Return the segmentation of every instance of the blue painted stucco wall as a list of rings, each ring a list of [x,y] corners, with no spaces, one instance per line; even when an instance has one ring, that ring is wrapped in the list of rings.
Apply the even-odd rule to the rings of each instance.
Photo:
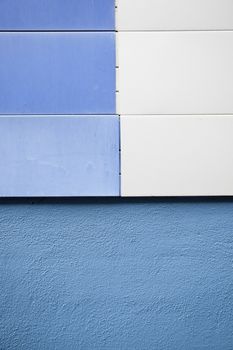
[[[127,199],[85,199],[37,200],[2,200],[0,206],[0,339],[0,350],[68,349],[135,350],[189,350],[194,349],[233,350],[233,199]]]

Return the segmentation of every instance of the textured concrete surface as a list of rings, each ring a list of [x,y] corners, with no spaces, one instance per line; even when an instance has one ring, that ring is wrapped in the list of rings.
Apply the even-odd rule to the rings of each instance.
[[[0,338],[0,350],[68,349],[99,350],[194,350],[233,350],[233,199],[127,200],[68,200],[38,200],[34,203],[26,200],[2,201],[0,207]]]

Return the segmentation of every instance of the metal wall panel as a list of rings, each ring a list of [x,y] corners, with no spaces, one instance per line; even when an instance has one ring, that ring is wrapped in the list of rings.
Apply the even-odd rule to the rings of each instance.
[[[117,22],[116,26],[118,30],[219,30],[217,29],[224,30],[233,29],[233,0],[117,0],[117,7],[116,18]]]
[[[20,32],[16,33],[0,33],[0,114],[115,114],[115,33],[85,33],[81,32],[57,33],[53,32],[41,33],[36,32],[26,33]]]
[[[123,196],[194,196],[233,195],[233,116],[213,116],[143,116],[121,116],[121,190]]]
[[[119,91],[117,99],[117,114],[233,114],[233,31],[211,32],[121,32],[117,34],[117,53],[119,69],[117,71],[117,87]]]
[[[0,123],[0,196],[4,197],[33,196],[119,196],[119,117],[113,116],[1,116]]]
[[[114,19],[115,5],[114,0],[31,0],[0,0],[0,30],[114,30],[114,26],[115,18]]]

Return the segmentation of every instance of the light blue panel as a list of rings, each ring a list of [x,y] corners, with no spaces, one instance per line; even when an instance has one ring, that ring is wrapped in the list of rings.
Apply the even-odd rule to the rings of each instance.
[[[118,116],[22,116],[8,116],[0,118],[0,196],[109,196],[119,196],[119,121]]]
[[[0,33],[0,114],[115,114],[115,34],[111,33],[21,33]]]
[[[71,30],[113,30],[115,21],[114,18],[115,5],[114,0],[0,0],[0,30]]]

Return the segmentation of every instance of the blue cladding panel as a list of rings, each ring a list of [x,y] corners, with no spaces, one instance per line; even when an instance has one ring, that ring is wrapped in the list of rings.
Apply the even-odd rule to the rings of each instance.
[[[0,114],[115,114],[115,34],[111,33],[0,33]]]
[[[67,30],[71,29],[75,30],[114,30],[115,23],[114,18],[114,0],[0,0],[0,29],[5,30],[28,30],[32,29],[45,30]]]
[[[115,196],[119,195],[119,120],[117,116],[50,116],[46,117],[40,116],[27,116],[21,117],[9,116],[0,118],[0,196]]]

